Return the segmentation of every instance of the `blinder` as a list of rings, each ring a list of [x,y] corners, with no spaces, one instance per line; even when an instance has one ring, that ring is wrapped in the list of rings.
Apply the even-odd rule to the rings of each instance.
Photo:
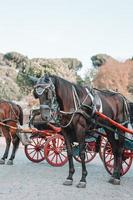
[[[35,86],[35,91],[38,96],[41,96],[44,92],[46,89],[50,88],[50,84],[39,84]]]

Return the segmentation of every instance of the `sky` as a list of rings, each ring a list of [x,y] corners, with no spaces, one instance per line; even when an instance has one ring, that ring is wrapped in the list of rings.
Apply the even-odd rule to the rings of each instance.
[[[0,53],[6,53],[12,51],[16,51],[31,58],[35,57],[52,58],[59,58],[66,57],[79,59],[83,64],[83,69],[80,71],[82,76],[90,66],[91,68],[91,56],[100,53],[106,53],[117,59],[125,59],[133,56],[133,0],[0,0]]]

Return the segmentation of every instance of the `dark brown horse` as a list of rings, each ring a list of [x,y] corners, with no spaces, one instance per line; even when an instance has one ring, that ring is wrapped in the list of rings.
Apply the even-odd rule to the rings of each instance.
[[[55,76],[50,76],[46,75],[40,78],[37,82],[34,89],[34,94],[35,98],[39,98],[40,104],[41,115],[44,120],[49,120],[51,113],[51,109],[58,107],[62,116],[61,119],[60,124],[62,128],[63,135],[65,139],[67,150],[69,162],[69,174],[63,185],[72,185],[73,179],[73,175],[75,171],[73,162],[72,147],[72,143],[75,141],[79,143],[80,151],[80,158],[82,162],[82,176],[80,181],[77,187],[81,188],[86,187],[86,180],[87,172],[85,164],[85,138],[88,137],[89,132],[91,132],[87,130],[92,130],[92,134],[94,128],[103,127],[107,133],[107,137],[112,146],[114,157],[114,171],[112,176],[109,181],[110,183],[115,184],[120,184],[120,173],[122,161],[122,156],[124,140],[124,133],[117,130],[109,124],[101,119],[97,116],[95,116],[95,108],[102,112],[106,115],[119,123],[126,123],[128,118],[127,115],[127,110],[126,101],[124,97],[120,94],[108,91],[104,92],[97,90],[93,90],[93,92],[87,88],[76,85],[69,82],[59,77]],[[56,105],[54,108],[54,103]]]
[[[18,124],[23,125],[23,112],[20,106],[13,102],[4,100],[0,100],[0,122],[2,122],[7,125],[15,127],[17,127]],[[7,159],[9,152],[11,142],[12,140],[13,147],[12,151],[11,156],[8,161],[7,164],[11,165],[12,163],[13,165],[13,159],[15,158],[15,154],[17,149],[19,145],[20,140],[18,136],[16,134],[16,130],[5,126],[0,126],[4,137],[5,137],[6,143],[6,148],[4,153],[1,159],[0,160],[0,164],[5,164],[5,160]]]

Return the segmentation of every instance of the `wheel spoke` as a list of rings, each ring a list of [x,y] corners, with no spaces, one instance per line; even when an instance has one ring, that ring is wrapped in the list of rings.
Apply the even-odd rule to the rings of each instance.
[[[32,139],[32,140],[36,147],[37,143],[35,139],[34,139]]]
[[[110,157],[114,156],[112,154],[108,154],[106,151],[105,155],[105,159],[107,159],[110,155]]]
[[[57,142],[56,145],[57,143],[56,147],[59,147],[59,138],[57,138]]]
[[[48,155],[49,157],[54,154],[54,151],[48,151],[52,153],[50,154],[49,152]]]
[[[32,150],[36,148],[33,147],[27,147],[27,150]]]
[[[128,167],[130,165],[129,162],[128,164],[126,160],[124,160],[123,163],[125,163]]]
[[[36,150],[32,158],[34,158],[37,153]]]
[[[65,158],[66,158],[68,157],[61,152],[60,154]]]
[[[44,145],[46,142],[47,141],[43,138],[41,138],[41,140],[39,142],[40,145]]]
[[[59,155],[60,161],[63,162],[63,160],[60,154]]]
[[[37,161],[39,158],[39,152],[37,152]]]
[[[111,160],[106,161],[107,164],[111,162],[111,161],[115,159],[113,158],[109,159]]]
[[[28,153],[31,154],[34,152],[36,152],[35,149],[32,151]]]
[[[41,147],[40,152],[43,152],[44,154],[44,149],[42,148]]]
[[[51,163],[53,161],[56,155],[54,153],[53,156],[51,160]]]
[[[87,152],[86,151],[85,160],[89,160],[89,156]]]
[[[58,163],[58,156],[59,155],[55,154],[56,159],[56,163]]]
[[[39,153],[41,156],[42,159],[44,156],[40,150]]]
[[[27,144],[27,148],[28,146],[32,146],[34,147],[37,146],[31,143],[28,145]]]
[[[92,156],[93,156],[93,152],[89,151],[91,152],[87,152]]]

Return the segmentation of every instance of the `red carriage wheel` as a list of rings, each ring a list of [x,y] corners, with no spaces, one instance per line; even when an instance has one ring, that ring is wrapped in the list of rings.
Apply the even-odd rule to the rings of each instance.
[[[103,153],[103,159],[105,167],[105,169],[106,169],[108,173],[112,175],[114,169],[113,165],[114,167],[114,155],[113,155],[111,146],[109,142],[107,141],[105,145],[105,147]],[[122,158],[123,156],[122,160],[123,159],[122,163],[121,176],[122,176],[127,173],[130,168],[132,163],[132,159],[131,155],[132,151],[130,150],[124,149],[123,155]]]
[[[96,150],[95,152],[96,145],[95,141],[91,142],[87,142],[86,144],[85,151],[85,163],[87,163],[94,159],[94,158],[96,155]],[[76,155],[74,156],[73,156],[76,161],[81,162],[81,160],[79,156],[80,155]]]
[[[38,163],[44,160],[45,158],[44,151],[44,147],[46,140],[45,138],[37,136],[31,136],[31,143],[25,146],[25,154],[28,159],[33,162]]]
[[[103,161],[103,153],[105,145],[107,141],[107,138],[103,136],[101,136],[101,140],[100,145],[99,154],[102,161]]]
[[[62,166],[68,161],[67,152],[66,150],[64,138],[61,135],[57,134],[56,135],[49,138],[45,144],[44,149],[44,151],[45,157],[48,163],[53,166],[58,167]]]

